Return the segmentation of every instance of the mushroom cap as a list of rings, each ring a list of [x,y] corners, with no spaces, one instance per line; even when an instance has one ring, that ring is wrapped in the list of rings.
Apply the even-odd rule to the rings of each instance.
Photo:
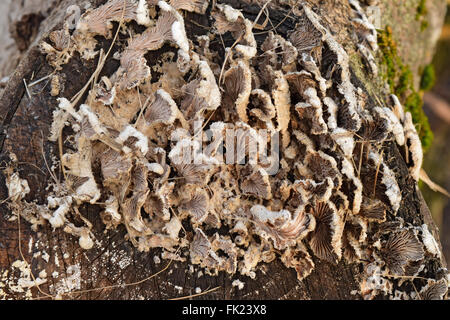
[[[408,163],[411,176],[417,181],[419,180],[420,176],[420,171],[422,166],[423,158],[423,151],[421,142],[414,125],[412,119],[411,113],[406,111],[404,123],[404,129],[407,147],[411,156]]]
[[[254,170],[248,175],[244,177],[242,182],[240,185],[241,190],[244,195],[250,195],[267,200],[272,198],[271,186],[270,184],[269,177],[267,173],[264,169],[260,168],[254,168]]]
[[[209,202],[210,200],[207,193],[204,189],[199,188],[195,188],[191,191],[186,192],[190,195],[184,198],[179,205],[179,209],[183,212],[187,212],[191,217],[192,223],[197,224],[201,224],[207,217],[209,213]]]
[[[206,184],[212,173],[214,166],[218,165],[218,161],[215,158],[209,157],[201,153],[196,152],[197,149],[190,149],[193,145],[191,139],[183,139],[177,143],[174,149],[170,152],[169,157],[171,160],[173,165],[179,174],[183,177],[183,181],[188,184],[195,184],[202,185]]]
[[[311,21],[308,16],[304,14],[300,17],[296,26],[294,32],[292,32],[289,38],[293,46],[298,50],[299,54],[303,53],[307,53],[312,54],[313,52],[317,55],[320,56],[323,37],[321,30],[317,29],[315,25]]]
[[[95,9],[88,10],[83,14],[76,27],[76,31],[80,33],[89,33],[93,35],[101,35],[105,37],[111,37],[112,22],[122,20],[126,22],[134,20],[140,24],[147,25],[151,23],[148,14],[148,9],[145,0],[110,0],[103,5]]]
[[[212,13],[216,23],[214,25],[218,33],[222,35],[227,32],[231,32],[231,33],[238,43],[234,47],[234,49],[243,59],[248,60],[254,57],[257,52],[257,45],[253,31],[253,23],[244,17],[240,11],[226,4],[217,4]]]
[[[447,282],[445,278],[443,278],[439,280],[440,281],[429,279],[427,285],[423,287],[419,293],[420,298],[424,300],[442,300],[447,292],[448,292],[448,286]]]
[[[176,118],[178,114],[178,108],[175,102],[172,98],[169,93],[162,89],[159,89],[155,94],[155,98],[153,102],[149,105],[144,115],[145,120],[149,125],[162,124],[172,124]]]
[[[69,30],[65,28],[61,30],[57,30],[50,33],[49,38],[52,42],[54,44],[54,48],[59,51],[64,51],[62,50],[68,49],[70,42],[70,35]]]
[[[260,205],[253,205],[250,210],[252,217],[251,219],[256,222],[256,232],[266,240],[273,239],[274,247],[278,249],[284,249],[295,244],[299,241],[306,237],[309,232],[315,228],[315,220],[313,216],[304,211],[304,207],[300,207],[294,212],[293,216],[288,210],[281,210],[277,212],[271,211],[265,207]]]
[[[118,82],[118,86],[123,90],[129,90],[135,88],[145,80],[150,79],[151,75],[151,71],[147,64],[146,59],[142,56],[141,52],[136,52],[127,52],[122,56],[121,61],[121,67],[122,69],[121,76]]]
[[[304,70],[300,71],[291,72],[287,73],[285,77],[288,82],[293,93],[296,93],[302,97],[305,97],[304,92],[309,88],[314,88],[316,85],[316,81],[315,81],[310,73]]]
[[[261,46],[261,49],[264,53],[262,57],[261,65],[268,64],[277,69],[282,69],[286,72],[295,69],[298,55],[297,49],[288,41],[279,35],[275,35],[271,30]]]
[[[337,163],[335,159],[321,151],[311,152],[306,155],[305,160],[306,165],[310,171],[314,174],[316,181],[322,181],[328,178],[332,178],[336,185],[336,180],[340,175],[339,171],[337,167]]]
[[[194,12],[200,14],[205,14],[206,11],[209,5],[209,0],[170,0],[170,5],[177,10],[184,10],[190,12]]]
[[[251,93],[251,102],[254,108],[250,109],[249,113],[264,122],[269,121],[276,116],[276,111],[269,94],[263,90],[259,89],[254,89]]]
[[[343,230],[343,223],[333,203],[329,202],[317,202],[313,205],[309,205],[307,209],[315,219],[316,223],[316,227],[309,235],[309,243],[312,250],[317,257],[324,260],[334,263],[341,257],[341,238]]]
[[[193,60],[196,66],[197,72],[197,78],[185,85],[182,89],[184,96],[181,103],[181,110],[187,119],[194,119],[202,115],[202,112],[209,110],[216,110],[221,105],[222,99],[222,95],[217,84],[215,77],[208,62],[200,59],[197,55],[193,55]]]
[[[367,197],[363,197],[362,203],[361,205],[361,209],[359,213],[363,218],[368,220],[369,221],[375,221],[380,223],[385,221],[386,219],[386,212],[387,208],[385,204],[381,201],[377,199],[372,199]]]
[[[404,275],[406,265],[410,262],[418,261],[424,259],[424,252],[422,243],[417,238],[415,234],[411,230],[405,229],[405,230],[391,234],[388,240],[385,242],[380,251],[381,257],[392,274],[399,275]]]
[[[247,123],[248,121],[247,108],[252,88],[251,72],[249,67],[243,60],[238,60],[238,62],[224,73],[224,86],[225,90],[222,102],[225,108],[229,110],[229,112],[237,114],[239,120]]]
[[[367,236],[367,231],[368,223],[363,220],[358,216],[352,215],[348,215],[347,214],[342,238],[342,242],[343,254],[347,261],[351,263],[358,261],[362,258],[363,252],[362,248],[365,244]]]

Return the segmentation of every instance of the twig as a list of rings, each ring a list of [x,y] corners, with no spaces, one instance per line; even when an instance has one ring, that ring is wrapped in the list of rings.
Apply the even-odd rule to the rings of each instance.
[[[295,4],[293,5],[289,11],[281,21],[275,26],[271,23],[272,27],[272,29],[270,30],[257,33],[253,33],[256,35],[259,35],[267,33],[270,31],[274,31],[276,34],[277,32],[278,27],[282,25],[288,18],[294,18],[290,16],[295,6],[298,4],[299,0],[297,0]]]
[[[156,273],[146,278],[136,282],[124,284],[119,284],[96,288],[84,290],[75,291],[63,293],[60,294],[60,296],[69,295],[82,294],[86,293],[99,291],[107,289],[111,289],[120,288],[138,285],[148,281],[157,276],[165,271],[169,268],[173,261],[173,258],[165,267]],[[33,299],[34,300],[39,300],[43,298],[44,297],[40,297]],[[52,298],[56,298],[57,297],[51,296]]]
[[[185,300],[191,298],[200,296],[205,295],[212,292],[216,291],[222,287],[220,286],[213,288],[201,293],[197,294],[175,298],[169,299],[170,301]]]
[[[419,178],[431,189],[436,192],[438,192],[444,195],[449,198],[450,198],[450,193],[442,187],[431,180],[423,168],[422,170],[421,168]]]
[[[383,277],[397,278],[401,278],[413,280],[417,279],[428,280],[429,280],[428,278],[417,276],[411,276],[401,275],[385,274],[379,273],[376,275],[385,276]]]
[[[361,147],[360,154],[359,164],[358,171],[358,178],[360,178],[361,169],[362,165],[363,151],[364,151],[365,143],[363,142],[360,147]]]
[[[27,83],[25,79],[23,79],[23,81],[26,91],[27,95],[31,101],[32,98],[27,84]]]
[[[54,180],[58,185],[58,187],[60,183],[59,181],[56,177],[56,176],[51,170],[48,164],[47,160],[45,156],[44,149],[44,136],[42,130],[41,132],[42,141],[41,146],[41,150],[42,156],[44,160],[44,162],[49,173]]]
[[[30,88],[48,79],[54,75],[54,72],[52,72],[52,73],[44,77],[29,84],[28,83],[28,88]]]
[[[378,163],[377,168],[375,175],[375,178],[373,190],[373,197],[375,197],[377,181],[378,177],[379,170],[381,165],[382,157],[383,159],[384,150],[382,150]]]
[[[39,171],[43,174],[45,175],[46,173],[40,168],[36,165],[32,163],[24,162],[19,162],[16,164],[21,165],[28,165],[33,167]]]
[[[136,128],[141,117],[145,109],[146,107],[147,109],[147,104],[150,100],[150,98],[149,96],[143,105],[141,99],[140,95],[140,91],[138,87],[137,88],[138,99],[140,107],[140,111],[135,123],[134,126]]]

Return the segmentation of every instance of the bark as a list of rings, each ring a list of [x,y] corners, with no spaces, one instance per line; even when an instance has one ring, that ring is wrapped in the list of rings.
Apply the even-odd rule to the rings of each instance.
[[[262,266],[254,280],[240,276],[232,277],[222,272],[217,276],[198,276],[199,267],[194,266],[194,273],[189,263],[172,262],[167,270],[144,282],[128,286],[119,286],[143,280],[164,269],[168,262],[155,263],[153,256],[158,250],[147,253],[138,252],[130,242],[124,239],[125,230],[111,231],[104,233],[98,207],[86,206],[81,208],[84,216],[94,224],[94,231],[98,243],[93,250],[85,251],[80,248],[76,238],[47,226],[32,230],[27,222],[10,221],[11,213],[5,202],[0,207],[0,278],[7,269],[9,274],[0,281],[6,283],[17,278],[17,269],[11,269],[11,263],[22,259],[19,249],[19,238],[24,257],[30,264],[34,276],[38,277],[41,270],[45,269],[48,275],[46,283],[39,285],[42,291],[54,295],[65,279],[77,279],[78,270],[80,283],[77,288],[88,292],[65,295],[64,298],[83,299],[166,299],[192,295],[197,287],[205,291],[209,288],[219,288],[198,298],[205,299],[361,299],[359,283],[362,278],[363,264],[348,264],[343,261],[336,265],[314,259],[316,267],[312,274],[300,283],[294,270],[285,268],[279,260]],[[39,30],[27,49],[9,81],[0,100],[0,144],[2,167],[8,162],[10,152],[16,153],[19,162],[18,169],[20,176],[28,180],[31,191],[25,200],[45,203],[46,186],[52,178],[46,166],[46,162],[51,166],[52,157],[58,157],[57,145],[47,141],[53,111],[57,104],[55,99],[50,95],[48,82],[44,81],[33,87],[31,99],[27,95],[22,79],[28,82],[48,76],[53,71],[37,48],[39,41],[46,38],[51,30],[60,29],[68,6],[74,4],[84,7],[88,0],[62,0],[53,8],[46,19],[41,22]],[[438,240],[438,233],[428,209],[414,180],[410,177],[405,163],[395,143],[387,143],[389,166],[395,168],[403,198],[401,207],[397,215],[417,226],[426,223]],[[419,65],[428,63],[433,51],[434,41],[428,41],[427,32],[435,33],[443,19],[444,0],[432,0],[428,12],[435,22],[422,34],[419,27],[401,41],[402,46],[409,55],[406,61]],[[348,20],[350,8],[346,1],[335,0],[328,1],[308,0],[342,43],[352,50],[351,26]],[[89,63],[73,58],[64,68],[65,81],[62,96],[73,97],[88,80],[96,66],[95,61]],[[404,34],[400,27],[411,26],[407,21],[394,23],[392,16],[398,17],[401,10],[408,10],[411,17],[417,6],[411,5],[405,8],[393,1],[382,1],[383,23],[393,25],[395,34]],[[288,12],[284,9],[269,9],[271,22],[275,26],[280,24],[276,32],[284,35],[295,27],[296,17],[285,19]],[[185,18],[187,31],[192,35],[202,32],[200,25],[208,26],[212,22],[205,16],[187,14]],[[440,278],[446,266],[444,259],[426,258],[426,275],[432,279]],[[240,8],[248,19],[254,20],[261,8],[256,4],[243,1],[227,0],[219,2],[232,4],[236,8]],[[364,66],[352,61],[354,76],[363,88],[374,87],[374,80],[367,77],[359,77]],[[0,199],[6,199],[8,195],[4,175],[0,173]],[[16,299],[24,298],[24,294],[3,288],[8,298]],[[419,278],[409,282],[409,290],[414,292],[414,286],[421,287],[426,283]],[[118,65],[112,60],[106,64],[103,73],[109,75]],[[231,285],[234,279],[239,279],[246,284],[241,291]],[[32,296],[46,298],[37,288],[32,287]],[[412,57],[415,47],[423,48]],[[417,5],[418,1],[409,1]]]

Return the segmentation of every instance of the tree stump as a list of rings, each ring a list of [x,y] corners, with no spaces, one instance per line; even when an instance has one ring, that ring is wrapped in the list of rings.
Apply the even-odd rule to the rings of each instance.
[[[106,231],[99,214],[103,209],[98,205],[82,205],[79,212],[92,223],[96,243],[91,250],[83,250],[78,243],[78,239],[58,229],[54,230],[48,223],[33,230],[27,221],[12,214],[8,200],[0,205],[0,285],[0,298],[21,299],[25,298],[46,299],[57,297],[68,299],[168,299],[194,295],[194,299],[363,299],[360,284],[367,277],[365,268],[369,260],[349,264],[343,258],[336,264],[323,261],[313,255],[314,269],[308,277],[298,282],[296,270],[284,266],[280,259],[259,265],[255,279],[236,274],[232,275],[222,271],[216,276],[207,275],[200,266],[185,262],[153,259],[162,251],[154,248],[149,252],[141,252],[123,237],[128,233],[122,225],[116,230]],[[69,7],[75,5],[83,10],[88,3],[94,9],[106,1],[62,0],[54,7],[50,14],[40,25],[39,33],[30,45],[8,83],[0,100],[0,144],[2,167],[12,166],[22,179],[26,179],[31,190],[23,200],[41,205],[46,203],[48,185],[54,181],[50,171],[55,159],[59,159],[58,143],[48,141],[54,111],[59,103],[51,94],[50,78],[46,79],[54,70],[39,49],[39,44],[48,38],[51,31],[61,29]],[[355,28],[350,19],[356,15],[348,2],[337,0],[329,1],[307,0],[307,4],[322,19],[322,23],[349,54],[352,82],[364,91],[372,102],[378,97],[387,98],[386,89],[377,77],[372,77],[355,46]],[[386,141],[384,145],[384,158],[395,174],[403,198],[396,217],[389,216],[387,220],[400,218],[406,223],[419,227],[425,224],[438,242],[438,233],[415,181],[410,174],[401,149],[392,141]],[[286,39],[300,20],[292,6],[275,1],[263,8],[265,1],[245,1],[226,0],[210,2],[207,13],[215,4],[228,4],[241,11],[246,18],[253,23],[258,16],[255,38],[259,46],[266,39],[267,31],[274,30]],[[447,277],[445,258],[426,254],[422,262],[424,266],[417,276],[405,274],[406,278],[385,276],[394,285],[390,295],[376,294],[374,298],[393,298],[396,290],[410,294],[426,286],[428,279],[439,280]],[[88,81],[97,66],[98,58],[87,61],[76,55],[58,72],[62,81],[60,96],[70,98],[76,95]],[[425,40],[420,42],[411,34],[400,42],[404,48],[423,47],[423,53],[406,61],[427,64],[436,42],[430,42],[426,35],[435,33],[443,19],[442,9],[446,1],[429,1],[429,14],[436,18],[426,31],[412,30]],[[420,1],[409,1],[410,7],[383,0],[379,6],[385,24],[392,25],[394,37],[400,27],[413,26],[407,22],[395,22],[387,15],[405,8],[413,18]],[[192,39],[214,26],[209,14],[183,13],[188,38]],[[118,68],[119,62],[111,58],[106,63],[98,78],[111,75]],[[8,199],[7,175],[4,171],[0,176],[0,199]],[[99,41],[99,45],[107,51],[113,39]],[[223,39],[229,48],[235,42],[228,34]],[[72,148],[70,141],[62,140],[65,151]],[[237,279],[245,284],[241,290],[232,282]],[[56,179],[63,179],[63,173],[56,167]],[[44,80],[28,88],[24,86],[42,78]],[[226,53],[218,50],[219,58],[224,61]],[[42,279],[39,288],[32,282],[37,278]],[[27,263],[33,276],[27,275]],[[127,37],[119,34],[119,42]],[[11,154],[15,154],[18,159],[11,159]],[[70,133],[64,130],[64,138]],[[417,67],[413,72],[417,77]]]

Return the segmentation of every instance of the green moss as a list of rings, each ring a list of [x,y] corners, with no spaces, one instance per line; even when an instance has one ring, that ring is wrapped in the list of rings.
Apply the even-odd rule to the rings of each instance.
[[[393,92],[396,82],[397,66],[401,62],[398,56],[397,51],[397,47],[395,43],[392,38],[392,29],[388,26],[385,30],[378,32],[378,43],[382,53],[382,62],[386,68],[386,72],[384,76],[388,83]]]
[[[395,92],[397,96],[403,97],[407,94],[409,89],[411,89],[411,85],[414,81],[414,78],[412,73],[409,67],[407,66],[401,65],[400,67],[398,79],[397,84],[394,91]]]
[[[419,4],[417,8],[416,17],[415,16],[416,21],[421,21],[421,23],[420,28],[422,32],[428,27],[428,22],[426,19],[428,12],[426,5],[426,0],[420,0]]]
[[[404,64],[398,53],[397,46],[393,38],[392,31],[388,25],[385,30],[381,30],[378,34],[378,43],[382,54],[381,61],[385,68],[383,75],[385,79],[388,83],[392,92],[398,97],[405,107],[405,111],[411,112],[412,118],[416,126],[424,150],[428,149],[433,139],[433,135],[427,118],[423,111],[423,101],[420,94],[414,87],[414,79],[413,74],[409,66]],[[431,75],[431,71],[427,70],[425,82],[427,84]]]
[[[422,32],[426,29],[427,29],[429,25],[428,21],[424,20],[421,22],[421,27],[420,27]]]
[[[432,89],[435,83],[436,79],[435,70],[433,65],[429,63],[424,69],[421,78],[420,89],[424,91],[428,91]]]
[[[426,5],[426,0],[420,0],[418,7],[417,6],[416,20],[420,20],[421,17],[425,16],[428,12]]]

